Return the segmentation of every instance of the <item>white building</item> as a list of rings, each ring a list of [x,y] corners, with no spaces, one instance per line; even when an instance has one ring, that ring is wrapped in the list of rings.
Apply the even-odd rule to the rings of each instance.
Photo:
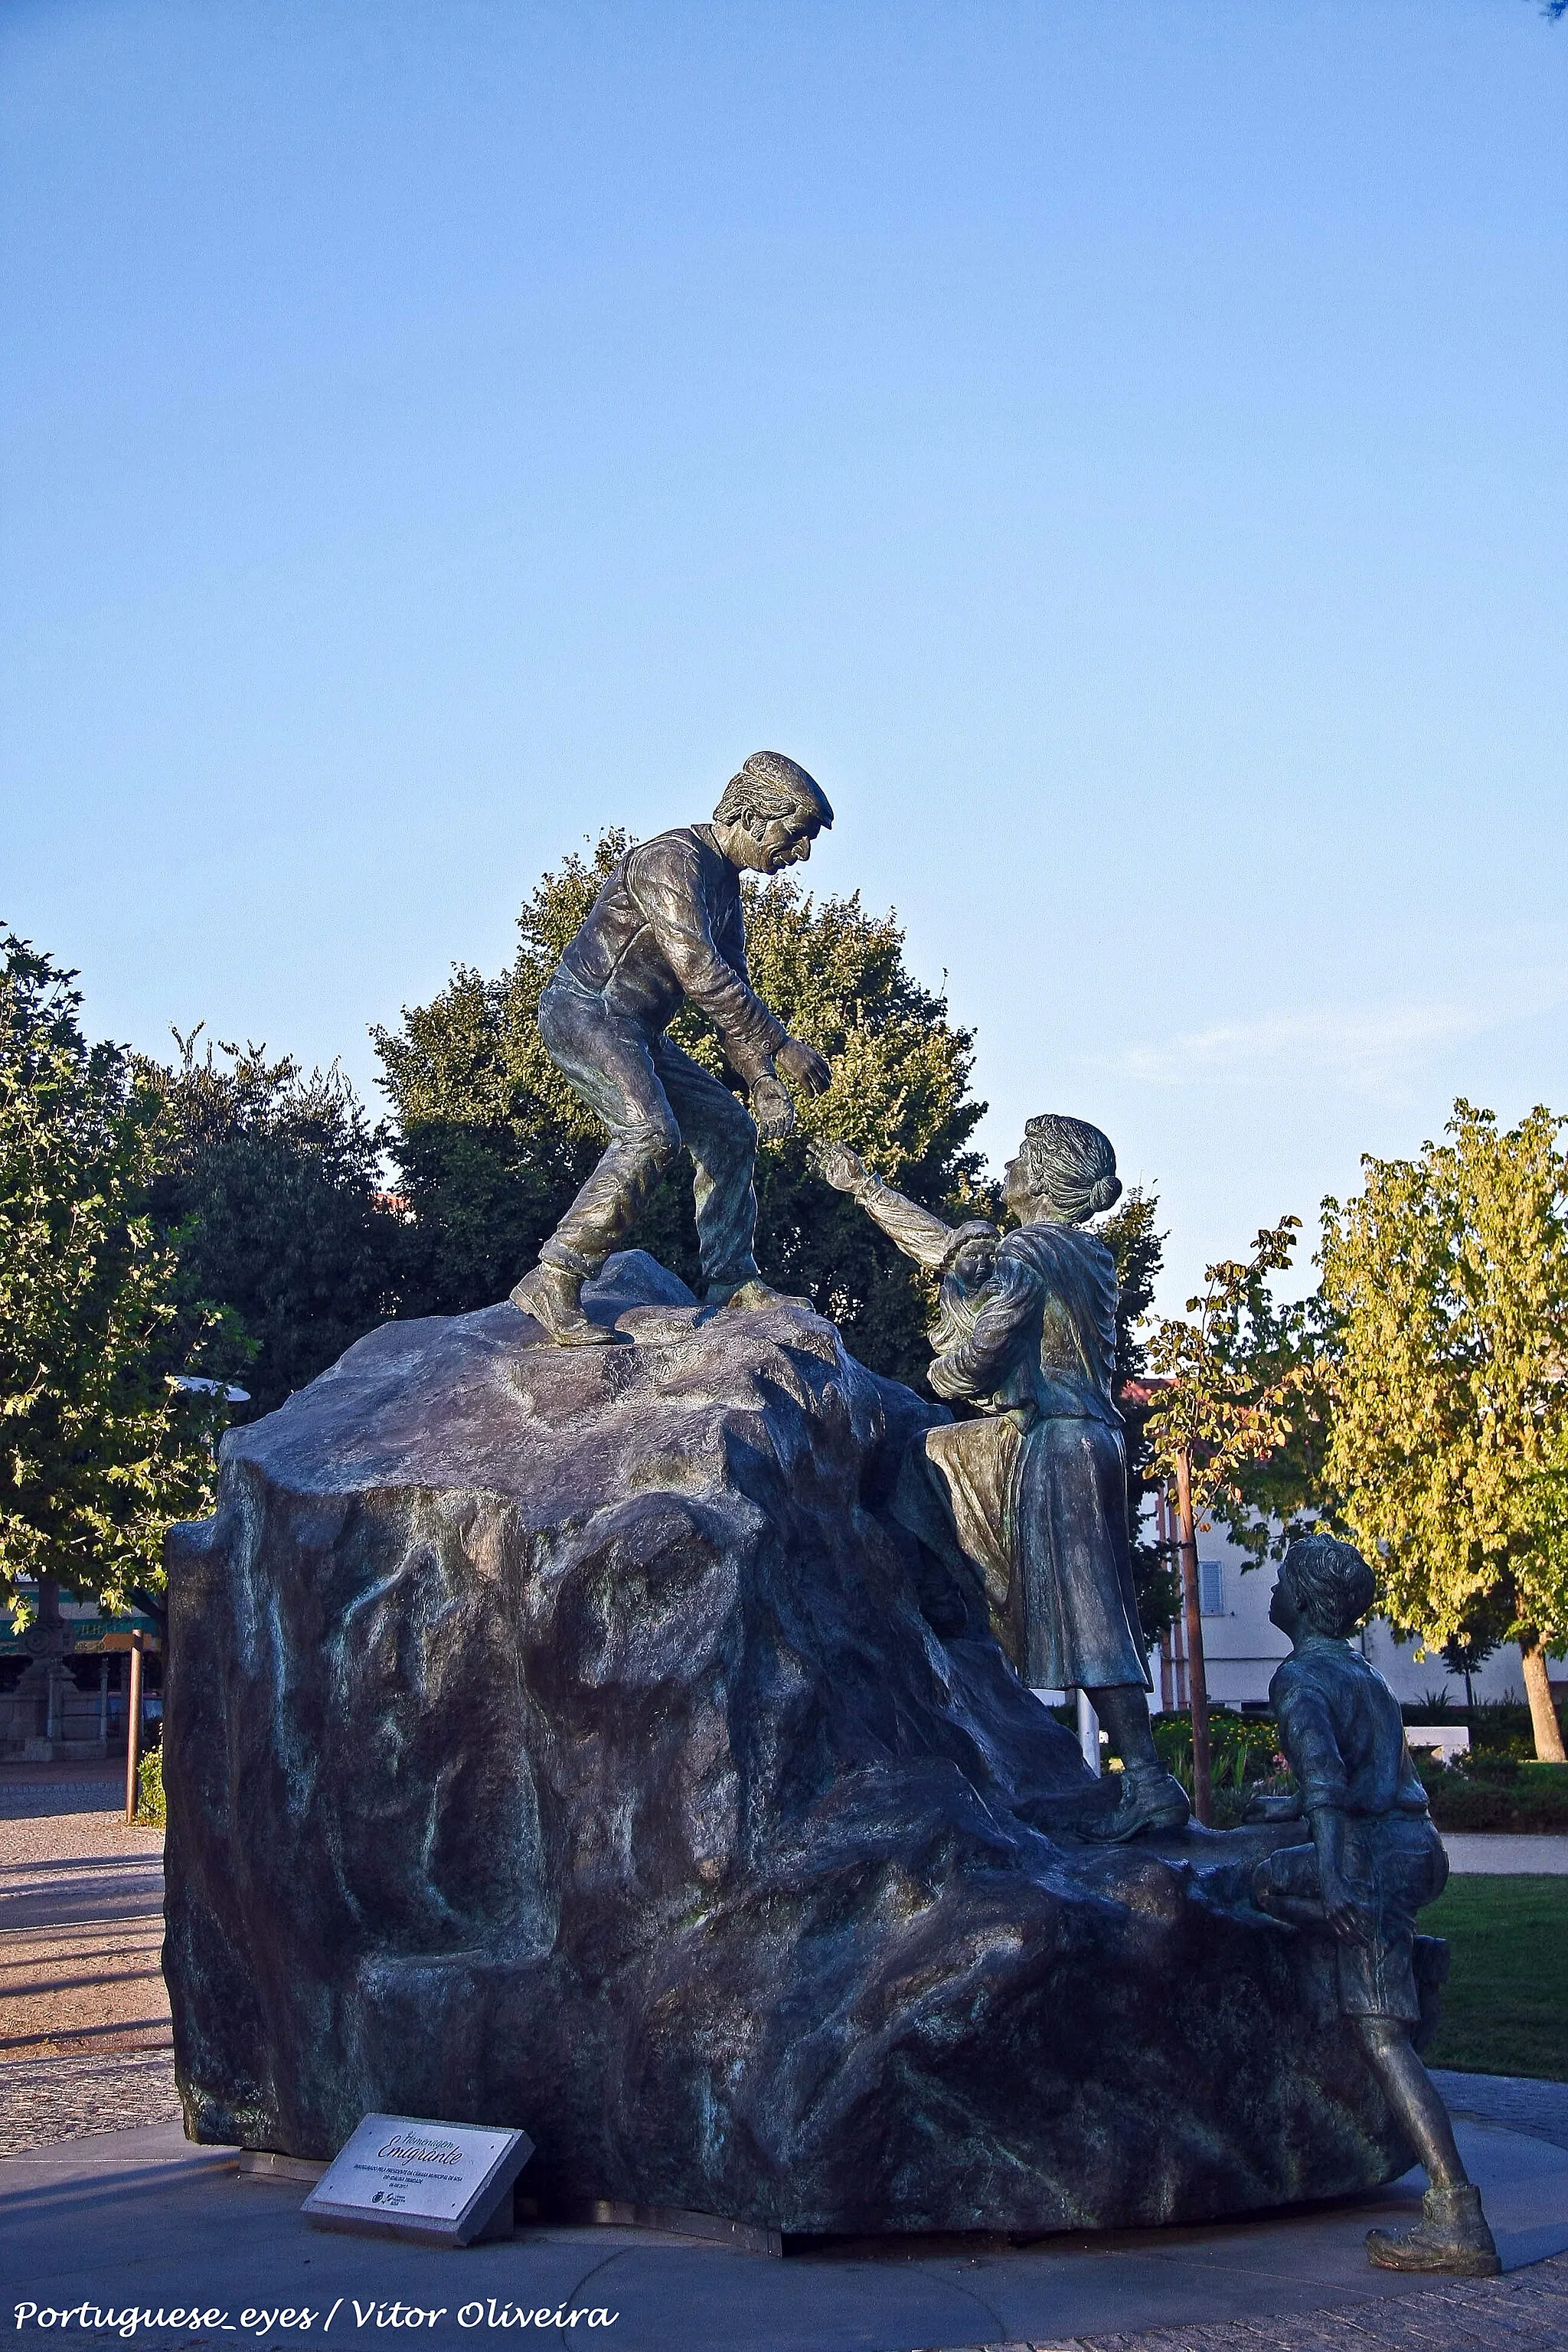
[[[1289,1646],[1268,1618],[1277,1563],[1253,1564],[1216,1525],[1200,1526],[1197,1541],[1203,1643],[1210,1703],[1233,1707],[1265,1702],[1273,1672]],[[1436,1649],[1418,1658],[1419,1642],[1397,1643],[1386,1621],[1375,1620],[1360,1635],[1363,1652],[1405,1705],[1447,1693],[1447,1705],[1465,1705],[1464,1679],[1447,1669]],[[1525,1702],[1518,1644],[1509,1644],[1493,1653],[1471,1677],[1476,1702]],[[1166,1707],[1186,1704],[1180,1627],[1174,1643],[1163,1643],[1154,1704]]]

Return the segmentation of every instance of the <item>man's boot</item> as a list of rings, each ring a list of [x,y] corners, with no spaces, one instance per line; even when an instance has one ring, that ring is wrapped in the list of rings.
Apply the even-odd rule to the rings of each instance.
[[[563,1346],[594,1346],[616,1343],[621,1334],[590,1319],[582,1307],[580,1296],[585,1273],[543,1260],[521,1279],[510,1295],[511,1303],[538,1321],[553,1343]]]
[[[1468,2183],[1454,2188],[1429,2188],[1423,2200],[1423,2221],[1410,2231],[1393,2232],[1373,2229],[1365,2240],[1369,2259],[1374,2265],[1392,2270],[1482,2276],[1498,2274],[1501,2267],[1493,2236],[1483,2213],[1479,2189]]]
[[[815,1312],[811,1300],[805,1297],[782,1292],[768,1284],[757,1274],[731,1283],[710,1282],[705,1293],[705,1304],[754,1311],[772,1307],[787,1306]]]

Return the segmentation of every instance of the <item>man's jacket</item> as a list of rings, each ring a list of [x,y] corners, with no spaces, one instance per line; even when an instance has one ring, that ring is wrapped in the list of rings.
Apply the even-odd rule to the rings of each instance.
[[[688,999],[712,1020],[733,1067],[749,1085],[772,1072],[773,1059],[789,1034],[748,984],[740,876],[713,845],[709,826],[670,830],[626,852],[604,883],[582,928],[563,956],[563,971],[652,1041]]]

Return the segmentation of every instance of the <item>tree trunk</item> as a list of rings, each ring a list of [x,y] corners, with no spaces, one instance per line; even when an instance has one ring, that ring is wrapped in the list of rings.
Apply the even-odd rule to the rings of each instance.
[[[1524,1685],[1531,1711],[1537,1757],[1540,1760],[1561,1763],[1568,1762],[1562,1727],[1552,1700],[1547,1657],[1537,1635],[1528,1633],[1521,1642]]]
[[[1184,1453],[1176,1459],[1176,1506],[1187,1653],[1188,1684],[1194,1752],[1194,1811],[1199,1823],[1212,1827],[1212,1777],[1209,1717],[1204,1655],[1198,1567],[1188,1458]]]

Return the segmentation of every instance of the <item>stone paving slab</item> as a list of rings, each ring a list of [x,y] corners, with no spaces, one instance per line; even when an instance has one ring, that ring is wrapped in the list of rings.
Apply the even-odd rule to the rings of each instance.
[[[0,1817],[118,1811],[122,1818],[125,1785],[123,1769],[117,1777],[73,1778],[61,1772],[51,1778],[16,1777],[14,1769],[0,1769]],[[36,1776],[40,1768],[32,1768]]]
[[[1434,2069],[1431,2075],[1451,2113],[1460,2117],[1483,2121],[1545,2139],[1568,2149],[1568,2083]]]
[[[1500,2352],[1516,2345],[1521,2352],[1568,2352],[1568,2262],[1556,2257],[1510,2277],[1490,2281],[1435,2283],[1415,2295],[1331,2309],[1287,2319],[1197,2325],[1139,2332],[970,2347],[963,2352]]]

